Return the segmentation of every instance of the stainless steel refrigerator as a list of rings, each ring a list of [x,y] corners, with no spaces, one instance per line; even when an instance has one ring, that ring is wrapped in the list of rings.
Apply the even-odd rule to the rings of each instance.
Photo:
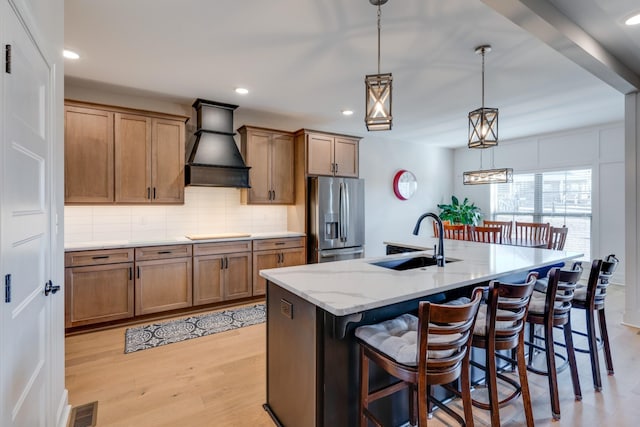
[[[309,216],[308,255],[310,263],[324,262],[360,258],[364,256],[364,180],[351,178],[314,177],[309,179]]]

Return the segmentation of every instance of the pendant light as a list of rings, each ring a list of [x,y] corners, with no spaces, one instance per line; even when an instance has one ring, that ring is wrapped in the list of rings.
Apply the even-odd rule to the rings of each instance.
[[[513,182],[513,168],[495,168],[494,163],[494,152],[492,149],[491,154],[491,169],[482,169],[482,151],[480,151],[480,168],[479,170],[463,172],[463,185],[474,185],[500,183],[509,183]]]
[[[482,149],[496,146],[498,142],[498,108],[485,108],[484,101],[485,95],[484,86],[485,64],[485,54],[491,51],[491,45],[482,45],[475,49],[476,54],[482,55],[482,107],[468,113],[469,125],[469,133],[468,148],[480,148]]]
[[[365,120],[366,126],[368,131],[390,130],[392,127],[392,73],[380,74],[380,44],[381,22],[381,5],[385,4],[389,0],[369,0],[370,3],[378,8],[377,15],[378,47],[378,74],[366,75],[365,79],[366,95],[366,104],[365,109],[366,113]]]

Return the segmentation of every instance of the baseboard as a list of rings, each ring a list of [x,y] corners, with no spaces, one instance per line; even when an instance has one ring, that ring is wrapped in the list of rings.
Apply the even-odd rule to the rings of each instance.
[[[68,400],[68,390],[65,388],[58,406],[58,409],[56,413],[57,417],[57,421],[56,425],[59,427],[67,427],[69,421],[69,417],[71,409]]]

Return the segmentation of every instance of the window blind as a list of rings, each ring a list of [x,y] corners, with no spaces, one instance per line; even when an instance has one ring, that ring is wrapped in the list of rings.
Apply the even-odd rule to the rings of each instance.
[[[584,253],[583,259],[589,260],[591,251],[590,246],[592,207],[591,191],[592,187],[592,173],[591,169],[574,170],[519,174],[514,174],[512,183],[492,185],[491,194],[491,217],[496,220],[507,220],[529,222],[549,222],[552,226],[559,227],[564,225],[569,228],[564,250]]]

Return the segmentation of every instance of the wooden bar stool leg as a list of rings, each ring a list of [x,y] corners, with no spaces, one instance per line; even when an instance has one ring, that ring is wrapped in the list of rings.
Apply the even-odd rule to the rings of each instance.
[[[470,382],[470,364],[468,359],[463,363],[462,370],[460,379],[461,389],[461,394],[464,412],[464,416],[465,422],[466,427],[474,427],[474,422],[472,410],[471,385]],[[470,352],[470,349],[466,350]]]
[[[417,398],[418,400],[417,393],[417,387],[413,384],[409,384],[409,401],[410,423],[413,427],[417,425]]]
[[[495,354],[496,352],[495,347],[495,343],[490,340],[488,344],[486,353],[487,357],[486,356],[487,375],[486,382],[488,389],[490,407],[491,425],[494,426],[500,426],[499,400],[497,386],[497,367]]]
[[[602,390],[602,386],[599,363],[598,348],[595,325],[595,318],[593,310],[587,309],[586,312],[586,321],[587,335],[590,357],[593,381],[595,390],[600,391]]]
[[[360,351],[360,365],[361,369],[360,376],[360,412],[359,410],[360,427],[367,427],[368,424],[367,417],[365,414],[365,409],[368,408],[369,379],[369,359],[365,355],[364,347],[361,346]]]
[[[582,400],[581,391],[579,380],[577,365],[575,355],[575,351],[572,338],[571,324],[569,320],[563,327],[566,348],[567,352],[567,356],[570,368],[571,373],[575,399],[578,401]]]
[[[606,366],[608,371],[608,375],[614,375],[614,370],[609,341],[606,322],[605,308],[603,306],[598,312],[600,330],[601,334],[601,338],[603,342],[604,351]]]
[[[553,337],[553,324],[548,320],[544,326],[546,358],[550,396],[552,412],[552,415],[555,420],[560,420],[560,411],[559,396],[557,382],[557,375],[555,359],[555,353]]]
[[[520,336],[520,341],[516,350],[516,359],[518,370],[524,409],[527,427],[534,427],[534,421],[531,402],[530,390],[528,384],[527,369],[527,365],[525,361],[524,338],[523,332]]]

